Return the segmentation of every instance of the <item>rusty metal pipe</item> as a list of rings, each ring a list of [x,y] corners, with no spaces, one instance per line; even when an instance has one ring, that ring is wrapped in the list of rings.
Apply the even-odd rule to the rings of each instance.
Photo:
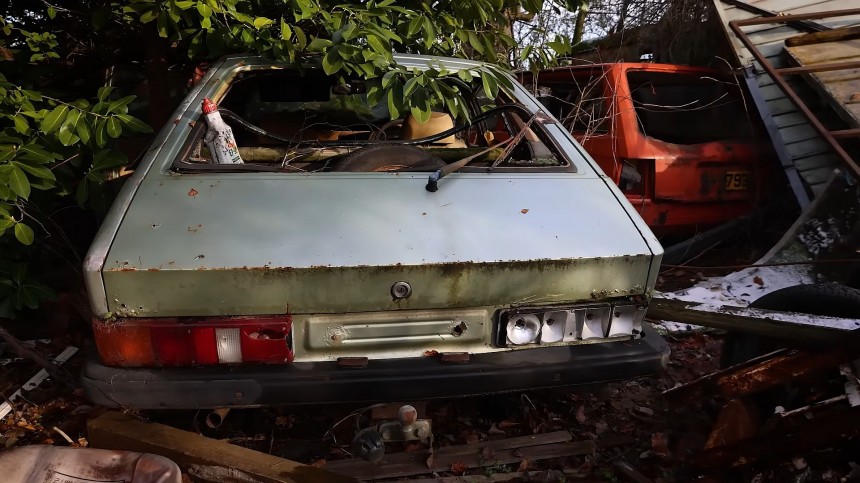
[[[212,411],[206,415],[205,420],[207,426],[212,429],[216,429],[220,427],[223,423],[227,416],[231,408],[217,408]]]

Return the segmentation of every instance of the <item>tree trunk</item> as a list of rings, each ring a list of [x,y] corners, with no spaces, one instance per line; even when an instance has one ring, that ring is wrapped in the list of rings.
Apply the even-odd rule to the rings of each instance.
[[[584,2],[577,11],[577,15],[575,24],[574,35],[572,42],[575,45],[581,43],[584,32],[584,26],[587,14],[588,14],[588,3]]]

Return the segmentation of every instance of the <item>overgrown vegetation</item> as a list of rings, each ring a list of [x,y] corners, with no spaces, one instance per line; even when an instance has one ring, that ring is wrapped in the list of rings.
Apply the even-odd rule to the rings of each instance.
[[[183,85],[173,81],[188,76],[196,63],[232,52],[251,52],[292,63],[319,62],[328,75],[384,78],[380,86],[369,92],[370,100],[386,101],[392,117],[408,111],[420,120],[428,117],[432,108],[443,105],[456,116],[467,116],[459,90],[437,79],[454,73],[467,80],[480,76],[484,90],[493,98],[505,81],[501,68],[517,65],[544,66],[571,49],[570,39],[564,36],[549,37],[540,45],[517,46],[512,34],[515,23],[526,22],[548,5],[558,11],[575,11],[584,5],[584,0],[376,0],[347,3],[312,0],[78,0],[55,3],[15,2],[1,10],[0,57],[0,184],[0,318],[36,308],[71,279],[77,279],[88,237],[67,237],[69,213],[81,213],[77,207],[103,212],[110,200],[103,183],[139,152],[147,135],[166,121],[173,102],[183,95]],[[474,71],[446,72],[441,69],[415,72],[393,63],[393,51],[470,58],[488,61],[487,67]]]

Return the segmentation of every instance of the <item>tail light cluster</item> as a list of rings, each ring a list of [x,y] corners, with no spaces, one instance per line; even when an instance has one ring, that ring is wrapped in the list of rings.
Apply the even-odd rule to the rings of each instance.
[[[290,344],[291,319],[288,315],[267,317],[242,317],[207,319],[188,321],[177,319],[125,319],[115,322],[93,321],[93,327],[96,344],[103,363],[108,366],[131,367],[154,366],[186,366],[249,363],[276,364],[290,363],[294,359]]]
[[[523,345],[571,342],[596,339],[627,338],[639,335],[642,331],[642,323],[647,307],[634,304],[621,304],[615,305],[603,304],[576,308],[547,310],[535,309],[520,309],[504,312],[500,315],[496,341],[498,346],[519,346]]]
[[[631,195],[639,195],[649,197],[653,196],[655,173],[655,159],[628,159],[626,158],[621,160],[620,172],[618,184],[623,193]]]

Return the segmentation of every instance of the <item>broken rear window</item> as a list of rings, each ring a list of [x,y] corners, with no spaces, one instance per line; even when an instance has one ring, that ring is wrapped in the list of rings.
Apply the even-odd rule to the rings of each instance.
[[[339,81],[316,70],[271,69],[240,74],[219,104],[219,113],[232,130],[244,165],[242,171],[256,169],[289,172],[344,172],[433,171],[476,154],[469,167],[529,168],[564,167],[571,166],[559,152],[540,122],[534,122],[530,113],[506,94],[500,94],[498,99],[482,99],[480,80],[469,86],[453,77],[450,81],[452,86],[457,85],[471,106],[469,120],[455,119],[445,110],[434,111],[429,121],[421,124],[409,113],[397,119],[390,119],[386,100],[372,106],[368,101],[367,92],[378,80],[357,80]],[[199,122],[188,149],[173,166],[182,170],[229,165],[216,165],[203,139],[207,123]]]
[[[632,99],[641,130],[648,136],[666,142],[678,144],[695,144],[728,139],[743,139],[751,136],[751,127],[738,86],[731,78],[717,78],[696,74],[631,71],[627,75]]]

